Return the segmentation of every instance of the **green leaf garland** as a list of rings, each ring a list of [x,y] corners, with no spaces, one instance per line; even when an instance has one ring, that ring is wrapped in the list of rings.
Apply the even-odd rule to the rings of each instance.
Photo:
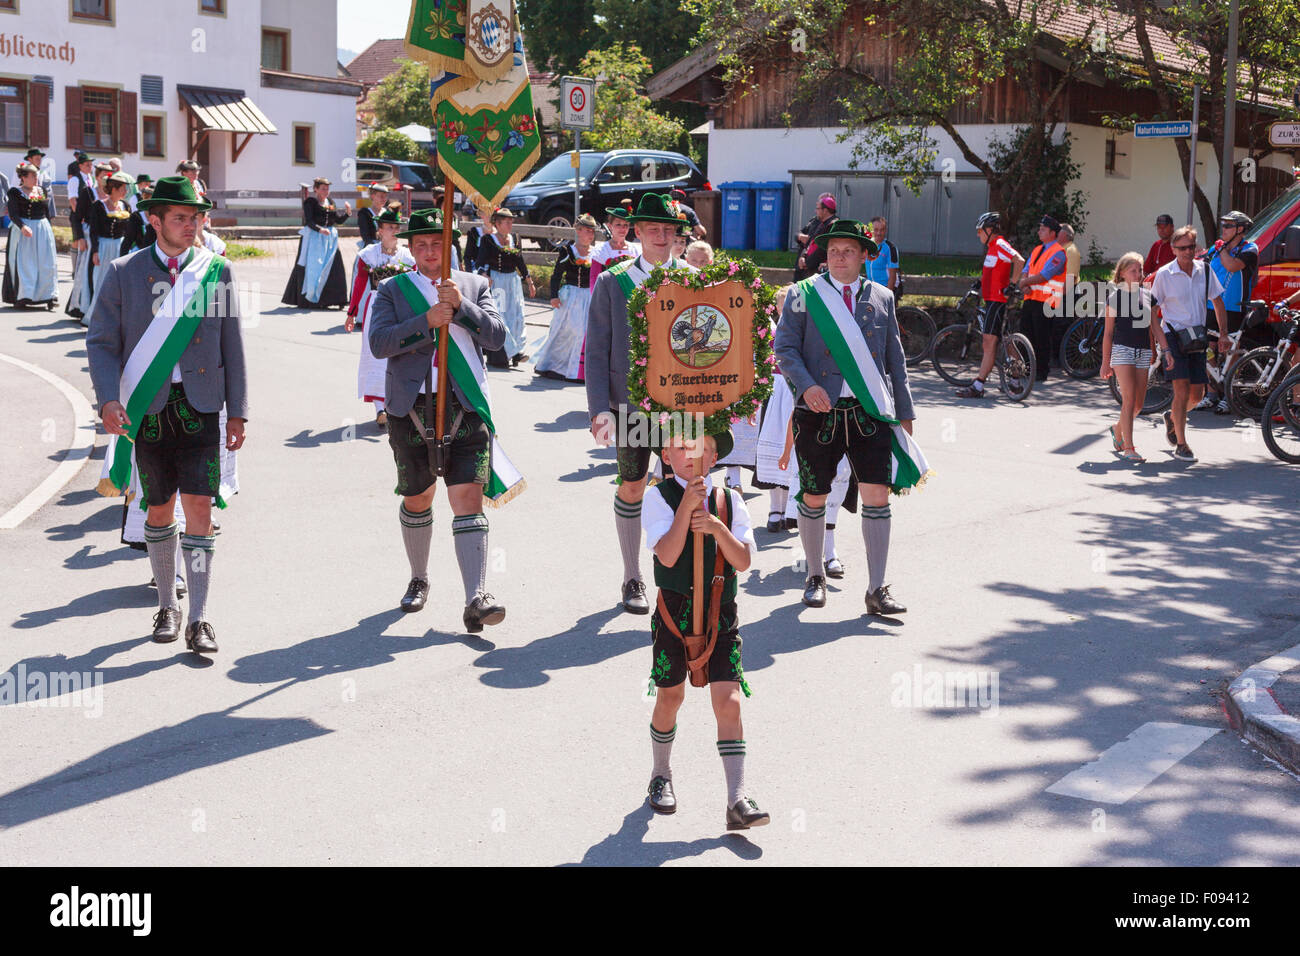
[[[733,404],[706,417],[703,425],[707,434],[716,434],[756,413],[771,393],[773,377],[778,370],[773,350],[774,327],[778,318],[775,287],[763,283],[758,266],[752,260],[732,258],[720,251],[712,264],[697,272],[682,268],[667,270],[660,266],[654,268],[643,286],[635,290],[629,300],[630,355],[628,387],[631,405],[652,416],[681,410],[661,404],[649,396],[646,380],[646,371],[649,352],[647,306],[663,283],[673,281],[689,289],[700,289],[731,280],[737,280],[746,286],[753,296],[755,308],[752,332],[755,378],[753,387]]]

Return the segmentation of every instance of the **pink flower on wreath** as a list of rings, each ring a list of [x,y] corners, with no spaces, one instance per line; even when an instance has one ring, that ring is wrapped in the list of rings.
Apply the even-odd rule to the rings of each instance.
[[[761,284],[761,279],[757,278],[751,283],[751,288],[756,290],[760,288],[762,283]]]
[[[734,274],[739,271],[739,263],[733,261],[728,264],[727,273],[729,276]]]
[[[650,404],[648,399],[643,399],[640,404],[643,409],[648,411],[650,408]]]
[[[740,417],[733,415],[730,418],[730,424],[734,425],[740,422]]]
[[[638,358],[635,363],[639,366],[646,366],[646,358]]]
[[[757,380],[762,384],[768,384],[769,380],[767,377],[761,377]]]
[[[643,335],[639,335],[639,340],[642,342],[647,342],[647,336]],[[643,318],[643,313],[638,313],[639,316],[640,314]]]

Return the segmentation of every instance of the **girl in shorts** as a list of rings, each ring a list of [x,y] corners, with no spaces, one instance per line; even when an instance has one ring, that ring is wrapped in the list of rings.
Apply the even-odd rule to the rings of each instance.
[[[1114,374],[1123,400],[1119,422],[1109,428],[1115,450],[1125,462],[1142,463],[1145,459],[1136,452],[1133,442],[1133,423],[1145,400],[1149,367],[1152,363],[1154,344],[1166,349],[1164,334],[1157,322],[1153,322],[1154,300],[1149,289],[1143,285],[1143,257],[1135,251],[1122,255],[1115,268],[1105,307],[1105,324],[1100,375],[1104,379]]]

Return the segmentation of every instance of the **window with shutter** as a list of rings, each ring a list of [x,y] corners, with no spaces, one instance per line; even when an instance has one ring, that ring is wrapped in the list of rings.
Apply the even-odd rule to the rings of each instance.
[[[35,78],[29,89],[29,108],[30,122],[29,135],[30,145],[47,149],[51,145],[49,123],[50,100],[53,88]]]
[[[103,151],[117,151],[117,128],[116,124],[117,104],[117,90],[85,87],[82,90],[82,147],[88,149],[97,149]]]
[[[0,146],[19,147],[25,145],[27,130],[27,83],[15,80],[0,80]]]
[[[78,149],[83,148],[83,99],[80,87],[68,85],[65,89],[65,125],[67,145],[67,149]]]
[[[119,108],[120,126],[120,146],[115,150],[126,154],[138,152],[137,125],[138,96],[134,92],[120,91],[117,96]]]

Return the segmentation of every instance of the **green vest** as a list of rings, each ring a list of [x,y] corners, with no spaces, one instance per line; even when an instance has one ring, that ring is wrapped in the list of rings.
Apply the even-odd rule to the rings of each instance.
[[[694,534],[688,532],[682,551],[676,563],[670,566],[663,565],[656,555],[654,559],[654,581],[657,587],[689,596],[693,588],[694,552]],[[703,535],[704,557],[704,577],[705,593],[703,601],[707,610],[716,553],[715,539],[710,535]],[[656,484],[655,489],[675,513],[684,495],[684,488],[675,478],[669,478]],[[721,599],[724,603],[735,601],[738,591],[738,580],[735,570],[724,558],[724,582]],[[707,499],[709,513],[717,515],[715,494],[710,494]],[[731,521],[729,528],[734,526],[734,508],[732,508]]]

